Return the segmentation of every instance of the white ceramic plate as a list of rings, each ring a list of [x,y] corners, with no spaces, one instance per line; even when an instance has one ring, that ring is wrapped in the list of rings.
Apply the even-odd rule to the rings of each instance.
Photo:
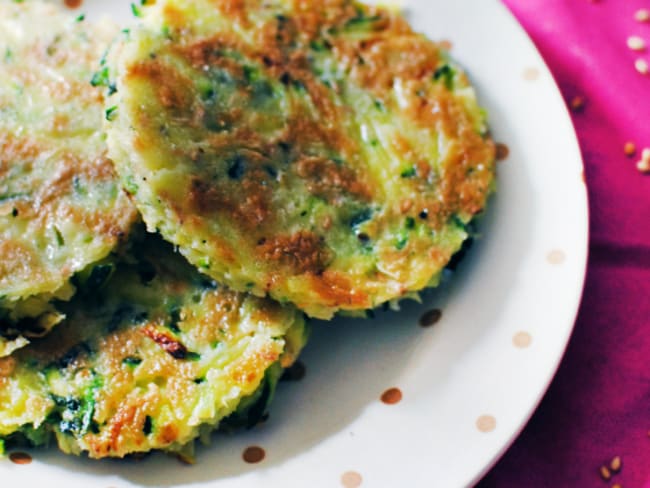
[[[483,236],[450,281],[435,292],[426,293],[424,306],[408,305],[399,313],[380,313],[375,321],[341,320],[331,324],[318,323],[303,358],[308,374],[302,382],[281,384],[268,424],[233,436],[215,436],[211,447],[199,449],[197,464],[190,468],[160,454],[141,461],[94,461],[65,457],[53,449],[33,451],[34,463],[24,466],[0,460],[2,485],[83,487],[178,486],[237,488],[258,486],[273,487],[456,487],[475,483],[514,439],[534,410],[555,372],[570,336],[581,294],[585,271],[588,229],[587,202],[580,154],[566,108],[549,72],[525,33],[501,4],[491,0],[405,0],[404,5],[415,27],[435,39],[452,40],[454,56],[467,68],[479,91],[481,103],[488,109],[495,139],[507,143],[512,153],[499,167],[499,190],[481,227]],[[94,17],[107,13],[119,20],[131,18],[128,0],[87,0],[80,10]],[[254,466],[241,460],[245,447],[253,445],[264,447],[266,458]],[[433,307],[443,310],[442,320],[432,328],[419,328],[418,318]],[[402,390],[402,402],[389,406],[379,400],[384,391],[394,386]]]

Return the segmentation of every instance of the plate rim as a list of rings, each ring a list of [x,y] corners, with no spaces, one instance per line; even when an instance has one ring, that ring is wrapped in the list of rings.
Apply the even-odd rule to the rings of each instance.
[[[543,370],[545,381],[535,382],[535,399],[527,409],[517,411],[524,416],[516,429],[509,429],[506,443],[492,441],[493,444],[501,444],[486,464],[481,462],[483,468],[476,473],[458,473],[458,480],[469,480],[469,485],[473,485],[480,481],[502,458],[525,429],[542,402],[556,376],[573,335],[586,283],[590,236],[590,214],[589,195],[586,186],[575,191],[576,203],[584,207],[584,212],[579,213],[584,220],[580,223],[585,229],[579,233],[585,243],[576,242],[572,249],[581,254],[574,254],[579,270],[580,276],[574,275],[578,279],[575,288],[571,287],[572,301],[565,306],[566,312],[562,318],[567,323],[562,328],[561,347],[554,348],[552,360],[548,360]],[[584,172],[585,165],[576,130],[558,83],[546,61],[529,35],[511,11],[500,0],[492,0],[490,8],[502,9],[504,20],[507,16],[513,30],[517,30],[520,36],[517,41],[528,42],[528,50],[536,55],[536,67],[551,80],[553,97],[561,102],[561,116],[568,122],[572,132],[567,134],[566,141],[572,152],[569,158],[572,163],[578,163]],[[415,7],[420,8],[426,7],[429,0],[414,0]],[[220,485],[222,480],[216,478],[213,482]],[[136,484],[131,479],[125,482]],[[556,115],[560,116],[559,107]],[[429,478],[434,483],[436,478]],[[467,0],[479,2],[484,0]],[[407,0],[407,7],[411,6]],[[86,9],[90,1],[85,4]]]
[[[515,443],[529,424],[532,418],[539,409],[553,382],[566,356],[569,345],[575,331],[576,324],[585,292],[589,258],[589,245],[591,233],[590,220],[590,200],[586,182],[584,189],[581,193],[581,202],[584,212],[583,230],[582,234],[584,241],[581,246],[576,248],[582,250],[579,259],[579,285],[573,290],[574,295],[571,307],[572,312],[566,319],[570,325],[566,329],[565,337],[562,338],[562,348],[558,350],[557,357],[553,358],[553,367],[548,370],[544,384],[540,390],[531,406],[525,414],[524,421],[509,435],[507,440],[485,466],[482,470],[472,477],[468,486],[473,486],[480,482],[500,461]],[[540,67],[549,78],[552,84],[554,95],[561,100],[562,116],[571,128],[570,138],[573,154],[571,159],[576,161],[584,173],[585,163],[576,128],[556,77],[535,42],[515,15],[502,1],[494,0],[495,8],[501,9],[504,15],[508,17],[514,29],[518,30],[538,59]]]

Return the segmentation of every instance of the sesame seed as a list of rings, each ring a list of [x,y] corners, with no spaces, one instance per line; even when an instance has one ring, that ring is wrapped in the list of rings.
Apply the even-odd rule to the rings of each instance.
[[[624,146],[624,152],[626,156],[631,157],[636,153],[636,147],[634,143],[630,141],[631,142],[626,142]]]
[[[646,174],[650,173],[650,161],[648,160],[642,160],[637,163],[637,167],[638,171],[644,174]]]
[[[622,462],[620,456],[616,456],[611,460],[610,464],[610,468],[613,473],[617,473],[621,470],[622,464]]]
[[[638,72],[644,75],[648,74],[649,70],[650,72],[650,66],[649,68],[648,62],[643,59],[640,58],[635,61],[635,67]]]
[[[583,97],[579,96],[575,96],[571,101],[570,104],[571,108],[574,112],[578,112],[582,110],[583,109],[585,105],[585,101]]]
[[[650,10],[646,9],[640,9],[635,13],[634,18],[636,21],[641,22],[646,22],[650,21]]]
[[[611,473],[608,468],[604,465],[602,467],[601,465],[599,472],[602,479],[607,481],[608,480],[611,478]]]
[[[650,148],[644,148],[641,154],[641,160],[644,161],[650,161]]]
[[[636,51],[640,51],[645,50],[646,46],[645,42],[641,37],[637,36],[630,36],[627,40],[627,45],[629,49]]]

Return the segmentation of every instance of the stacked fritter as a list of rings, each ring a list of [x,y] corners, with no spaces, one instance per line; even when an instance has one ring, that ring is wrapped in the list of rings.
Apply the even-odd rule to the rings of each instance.
[[[205,436],[215,427],[253,426],[263,415],[284,367],[291,366],[307,339],[302,313],[271,301],[229,291],[198,272],[157,235],[140,235],[137,213],[115,175],[102,131],[103,103],[102,71],[96,72],[102,56],[117,29],[110,28],[110,36],[102,36],[104,29],[66,15],[50,4],[0,2],[0,266],[0,405],[0,444],[45,444],[54,436],[62,451],[94,457],[117,457],[158,449],[190,455],[195,437]]]
[[[88,82],[99,58],[117,29],[99,26],[91,32],[52,5],[37,3],[1,2],[0,10],[0,357],[26,344],[30,338],[41,336],[64,318],[54,303],[70,299],[75,291],[75,274],[90,273],[97,262],[105,258],[124,241],[137,215],[133,205],[120,189],[107,153],[105,137],[101,134],[103,93]]]
[[[19,3],[3,0],[0,9],[0,357],[0,440],[41,445],[54,436],[64,452],[116,457],[158,449],[190,455],[194,439],[220,427],[252,426],[263,416],[283,368],[292,365],[307,339],[304,315],[329,319],[336,313],[357,314],[438,284],[442,271],[470,237],[473,218],[482,211],[494,184],[494,147],[468,78],[436,44],[413,32],[400,15],[347,0],[219,0],[160,0],[133,10],[141,17],[136,27],[122,31],[72,18],[36,0]]]

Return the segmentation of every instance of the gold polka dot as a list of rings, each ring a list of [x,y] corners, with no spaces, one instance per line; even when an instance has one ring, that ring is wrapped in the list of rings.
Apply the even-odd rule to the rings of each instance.
[[[440,321],[442,317],[442,311],[438,309],[433,309],[424,313],[420,318],[419,323],[421,327],[430,327],[434,325]]]
[[[522,331],[515,334],[513,338],[513,343],[517,348],[524,349],[530,347],[532,340],[532,336],[528,332]]]
[[[496,427],[496,417],[489,415],[482,415],[477,419],[476,424],[477,427],[480,432],[487,433],[494,431]]]
[[[529,67],[524,70],[523,74],[523,78],[527,81],[533,81],[537,80],[540,76],[540,73],[538,69],[533,67]]]
[[[348,471],[341,476],[341,485],[345,488],[357,488],[361,486],[363,481],[362,476],[358,473],[354,471]]]
[[[84,0],[64,0],[64,3],[68,8],[73,9],[79,8],[82,5],[83,1]]]
[[[245,462],[251,464],[255,464],[263,461],[266,455],[265,450],[258,446],[252,446],[245,449],[242,456]]]
[[[403,396],[402,391],[398,388],[392,388],[387,390],[382,394],[381,399],[382,402],[388,405],[394,405],[402,401]]]
[[[32,461],[32,457],[28,453],[20,452],[12,452],[9,456],[10,461],[14,463],[14,464],[23,465],[30,464]]]
[[[566,254],[561,250],[557,249],[552,251],[547,255],[547,260],[550,264],[557,265],[564,263],[566,259]]]
[[[507,159],[509,157],[510,151],[509,147],[506,144],[502,143],[497,143],[496,146],[496,159],[499,161],[503,161]]]

